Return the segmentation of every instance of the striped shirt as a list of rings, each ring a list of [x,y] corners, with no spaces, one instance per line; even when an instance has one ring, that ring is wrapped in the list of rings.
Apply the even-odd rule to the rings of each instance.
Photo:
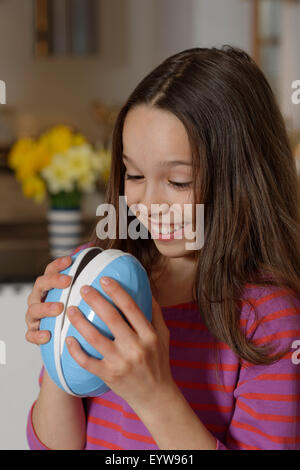
[[[278,361],[270,365],[254,365],[240,358],[224,343],[215,339],[203,322],[197,304],[193,302],[162,307],[162,313],[170,333],[170,365],[174,381],[197,416],[210,432],[215,436],[217,444],[216,450],[274,450],[300,450],[300,299],[290,290],[271,286],[263,287],[246,283],[241,301],[240,326],[246,333],[246,337],[259,346],[268,343],[276,346],[275,352],[288,348],[288,352]],[[146,427],[125,400],[110,390],[99,397],[91,397],[83,398],[87,420],[85,450],[158,450],[159,448]],[[32,424],[32,411],[35,401],[28,413],[27,438],[30,449],[48,449],[37,436]],[[219,356],[219,376],[216,375],[216,348]],[[257,318],[248,302],[248,299],[256,306]],[[41,384],[43,369],[42,369],[39,380]]]

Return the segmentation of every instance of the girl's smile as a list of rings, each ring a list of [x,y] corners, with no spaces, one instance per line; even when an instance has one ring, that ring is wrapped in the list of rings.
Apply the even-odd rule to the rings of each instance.
[[[189,223],[184,225],[182,224],[170,225],[170,226],[162,224],[158,225],[152,224],[150,230],[152,235],[154,239],[156,239],[160,241],[170,241],[176,239],[182,239],[184,233],[186,233],[187,227],[191,225]]]

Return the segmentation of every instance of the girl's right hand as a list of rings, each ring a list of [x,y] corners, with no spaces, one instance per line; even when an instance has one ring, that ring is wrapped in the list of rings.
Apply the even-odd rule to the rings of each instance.
[[[28,308],[26,314],[25,319],[28,329],[25,335],[26,340],[34,344],[40,345],[46,343],[50,340],[51,335],[50,331],[40,331],[39,329],[41,317],[56,316],[62,313],[64,306],[62,302],[43,302],[43,298],[51,288],[57,288],[62,289],[68,287],[73,277],[64,274],[60,274],[60,272],[67,268],[71,263],[71,256],[66,256],[64,257],[58,258],[48,264],[43,274],[36,279],[32,290],[27,299]]]

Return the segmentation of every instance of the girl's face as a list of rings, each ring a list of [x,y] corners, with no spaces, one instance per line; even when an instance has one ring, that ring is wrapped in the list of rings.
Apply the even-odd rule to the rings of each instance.
[[[163,110],[145,105],[141,105],[129,111],[124,122],[123,135],[123,161],[126,168],[124,187],[128,207],[135,205],[133,212],[144,226],[148,229],[155,244],[161,254],[170,257],[178,257],[192,254],[192,250],[186,248],[186,243],[193,243],[195,238],[185,238],[186,234],[193,229],[192,220],[193,195],[192,184],[192,167],[191,152],[187,133],[183,124],[175,115]],[[173,235],[165,233],[163,241],[158,238],[162,235],[156,235],[162,222],[166,232],[174,229],[173,224],[185,224],[185,230],[179,228]],[[177,204],[177,211],[173,212],[171,208],[173,204]],[[155,203],[158,207],[152,207]]]

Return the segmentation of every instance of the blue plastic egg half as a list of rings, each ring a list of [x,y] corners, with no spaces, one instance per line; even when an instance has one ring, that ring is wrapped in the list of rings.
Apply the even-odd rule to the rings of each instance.
[[[66,310],[71,305],[76,305],[89,321],[106,337],[114,341],[114,336],[107,326],[101,319],[83,299],[80,293],[80,288],[86,284],[92,286],[114,306],[126,322],[131,326],[121,311],[102,288],[99,281],[104,276],[115,279],[132,298],[144,314],[148,321],[152,322],[152,294],[147,273],[145,269],[136,257],[120,250],[112,249],[104,250],[97,247],[91,247],[79,251],[72,256],[72,264],[60,273],[72,276],[72,282],[66,289],[50,289],[44,302],[62,302],[64,306],[63,312],[55,317],[46,317],[40,320],[40,330],[48,330],[52,334],[49,342],[40,346],[41,354],[46,371],[51,378],[61,389],[70,394],[78,396],[99,396],[111,389],[103,382],[103,380],[83,368],[72,358],[65,343],[66,337],[73,336],[78,340],[83,350],[89,355],[101,360],[103,356],[85,340],[69,321]]]

